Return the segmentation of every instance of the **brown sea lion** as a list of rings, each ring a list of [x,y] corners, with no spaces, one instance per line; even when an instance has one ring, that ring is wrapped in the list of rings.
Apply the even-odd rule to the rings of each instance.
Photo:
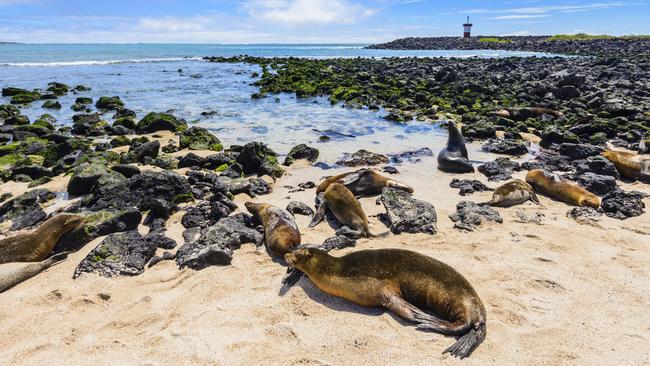
[[[526,182],[530,184],[536,191],[566,203],[577,206],[586,206],[598,209],[600,206],[600,201],[599,197],[583,188],[577,184],[557,174],[541,169],[530,170],[526,177]]]
[[[382,193],[383,188],[387,187],[391,187],[413,193],[414,189],[405,184],[395,180],[387,178],[380,174],[376,170],[368,169],[361,169],[356,171],[341,174],[327,178],[317,187],[316,194],[323,192],[334,182],[345,185],[355,196],[369,196],[378,195]]]
[[[264,227],[265,235],[265,243],[267,248],[272,254],[281,258],[300,244],[301,240],[301,235],[293,217],[288,211],[265,203],[260,203],[246,202],[245,205],[247,209],[255,218],[261,222]]]
[[[63,260],[67,258],[68,253],[60,253],[40,262],[34,262],[12,263],[0,264],[0,293],[5,291],[10,288],[35,276],[49,268],[59,263]]]
[[[346,299],[364,307],[383,307],[400,317],[418,324],[418,329],[428,330],[460,337],[457,342],[443,352],[463,358],[467,357],[486,338],[486,313],[483,303],[469,282],[459,273],[451,267],[430,257],[411,251],[396,249],[362,250],[340,257],[334,257],[319,249],[311,248],[301,248],[284,256],[286,261],[306,274],[317,287],[328,294]],[[424,312],[430,310],[434,315]]]
[[[473,165],[469,160],[464,138],[461,132],[453,121],[448,121],[448,132],[449,134],[447,144],[440,152],[437,157],[438,169],[447,173],[471,173],[475,171]]]
[[[553,110],[548,108],[534,107],[526,107],[522,108],[518,108],[502,109],[494,112],[495,115],[506,118],[511,118],[517,120],[525,120],[529,118],[536,117],[546,114],[558,118],[564,115],[561,111]]]
[[[633,153],[620,151],[609,150],[602,153],[602,155],[613,163],[616,167],[620,174],[626,178],[634,180],[638,180],[646,183],[650,183],[650,158]]]
[[[511,207],[525,202],[529,200],[537,204],[541,204],[531,185],[519,179],[516,179],[497,188],[493,193],[492,200],[486,203],[491,206],[502,207]]]
[[[355,237],[370,237],[385,236],[389,233],[375,234],[371,233],[369,229],[367,217],[359,202],[351,191],[342,184],[338,183],[332,183],[325,191],[317,212],[308,227],[313,227],[319,224],[323,219],[325,215],[325,210],[329,209],[338,221],[344,227],[340,231]]]
[[[83,223],[84,219],[82,216],[70,214],[61,214],[47,220],[35,230],[29,233],[16,235],[11,237],[0,240],[0,264],[12,262],[39,262],[44,260],[50,253],[61,237],[65,234],[77,228]]]

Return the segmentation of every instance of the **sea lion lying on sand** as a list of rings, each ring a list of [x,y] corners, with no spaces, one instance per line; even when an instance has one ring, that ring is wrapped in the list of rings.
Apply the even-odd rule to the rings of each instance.
[[[14,262],[39,262],[44,260],[50,253],[61,237],[65,234],[79,227],[85,219],[81,216],[70,214],[60,214],[49,219],[42,224],[35,230],[29,233],[16,235],[11,237],[0,240],[0,264]]]
[[[60,253],[40,262],[32,262],[10,263],[0,264],[0,293],[5,291],[12,287],[33,277],[62,261],[67,258],[68,253]]]
[[[265,233],[265,243],[267,248],[272,254],[281,258],[287,253],[300,244],[301,236],[298,228],[292,215],[286,210],[264,203],[245,202],[245,207],[255,218],[261,222],[264,227]]]
[[[418,324],[418,329],[429,330],[447,335],[460,337],[456,343],[443,352],[462,358],[467,357],[486,338],[486,313],[483,303],[471,285],[462,275],[446,264],[424,255],[410,251],[397,249],[363,250],[340,257],[334,257],[319,249],[311,248],[301,248],[285,255],[285,260],[291,265],[304,272],[317,287],[328,294],[346,299],[364,307],[382,307],[407,320]],[[436,315],[429,314],[423,310],[429,310]]]
[[[541,193],[563,202],[577,206],[587,206],[597,209],[601,206],[599,197],[583,188],[577,184],[557,174],[541,169],[530,170],[526,177],[526,182],[530,184],[535,190]]]
[[[369,196],[378,195],[382,193],[383,188],[387,187],[391,187],[413,193],[413,188],[401,182],[385,177],[372,169],[361,169],[356,171],[341,174],[327,178],[317,187],[316,194],[323,192],[334,182],[342,184],[348,188],[355,196]]]
[[[511,207],[525,202],[529,200],[537,204],[541,204],[531,185],[519,179],[516,179],[497,188],[494,192],[491,200],[485,204],[497,207]]]
[[[464,138],[453,121],[448,121],[448,129],[449,135],[447,144],[440,152],[437,159],[438,163],[438,169],[444,172],[451,173],[471,173],[475,171],[474,168],[469,160]]]
[[[634,180],[638,180],[645,183],[650,183],[650,158],[639,155],[634,153],[609,150],[602,153],[602,155],[613,163],[616,167],[620,174],[626,178]]]
[[[320,223],[324,218],[326,209],[330,210],[337,220],[343,227],[337,233],[341,233],[347,236],[360,237],[368,237],[387,236],[388,232],[380,234],[374,234],[370,232],[367,217],[359,202],[348,188],[339,183],[332,183],[325,191],[317,212],[308,227],[314,227]]]

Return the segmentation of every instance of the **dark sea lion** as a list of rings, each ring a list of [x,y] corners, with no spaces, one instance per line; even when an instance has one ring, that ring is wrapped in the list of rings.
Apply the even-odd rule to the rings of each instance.
[[[437,159],[438,163],[438,169],[444,172],[451,173],[470,173],[474,172],[474,168],[469,160],[464,138],[454,122],[452,121],[448,121],[448,127],[449,135],[447,144],[440,152]]]
[[[650,159],[634,153],[609,150],[602,153],[602,155],[613,163],[616,167],[620,174],[626,178],[634,180],[638,180],[646,183],[650,183]]]
[[[369,229],[367,217],[359,202],[351,191],[342,184],[338,183],[332,183],[325,191],[317,212],[308,227],[313,227],[319,224],[323,219],[325,215],[325,210],[329,209],[341,225],[345,227],[340,230],[351,236],[360,237],[370,237],[385,236],[389,233],[375,234],[371,233]]]
[[[67,258],[68,253],[60,253],[40,262],[32,262],[12,263],[0,264],[0,293],[39,274],[49,268],[59,263],[63,260]]]
[[[508,118],[512,118],[516,120],[526,120],[527,118],[536,117],[546,114],[558,118],[564,115],[561,111],[553,110],[548,108],[534,107],[524,107],[522,108],[518,108],[502,109],[493,113],[500,117]]]
[[[364,307],[383,307],[400,317],[418,324],[418,329],[428,330],[459,337],[456,343],[442,352],[463,358],[467,357],[486,338],[486,313],[483,303],[469,282],[459,273],[451,267],[430,257],[410,251],[397,249],[363,250],[340,257],[334,257],[319,249],[309,248],[301,248],[284,256],[286,261],[306,274],[317,287],[328,294],[346,299]],[[428,310],[436,315],[431,315],[423,310]]]
[[[577,184],[557,174],[541,169],[530,170],[526,177],[526,182],[530,184],[535,190],[541,193],[563,202],[577,206],[587,206],[597,209],[601,206],[599,197],[583,188]]]
[[[414,189],[403,183],[388,178],[371,169],[361,169],[356,171],[341,174],[327,178],[317,187],[316,194],[323,192],[334,182],[345,185],[355,196],[369,196],[378,195],[382,193],[383,188],[387,187],[391,187],[413,193]]]
[[[0,240],[0,264],[12,262],[39,262],[44,260],[50,253],[56,244],[63,235],[79,227],[85,219],[81,216],[70,214],[61,214],[47,220],[35,230],[29,233],[16,235],[11,237]]]
[[[531,185],[519,179],[516,179],[497,188],[493,193],[491,201],[487,202],[488,205],[498,207],[511,207],[525,202],[529,200],[537,204],[541,204]]]
[[[301,235],[293,217],[288,211],[268,204],[260,203],[246,202],[245,205],[247,209],[255,218],[261,222],[264,227],[265,233],[265,243],[267,248],[272,254],[281,258],[300,244],[301,240]]]

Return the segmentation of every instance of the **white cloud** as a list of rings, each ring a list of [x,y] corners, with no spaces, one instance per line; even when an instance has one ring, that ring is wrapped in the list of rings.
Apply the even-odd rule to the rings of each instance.
[[[182,18],[172,17],[153,18],[147,17],[139,19],[137,27],[143,31],[152,32],[173,32],[196,31],[202,31],[207,29],[212,26],[217,25],[218,21],[218,17],[210,16],[201,16]]]
[[[506,15],[487,18],[485,19],[498,20],[521,19],[542,18],[548,17],[551,15],[542,15],[544,14],[532,15],[519,14],[517,15]]]
[[[463,11],[460,13],[473,14],[497,14],[501,13],[517,15],[538,15],[547,14],[555,12],[566,13],[590,11],[625,6],[625,4],[621,2],[613,2],[609,3],[597,3],[578,5],[558,5],[535,7],[514,8],[504,9],[472,9]],[[519,18],[504,18],[499,17],[495,18],[489,18],[492,19],[521,19]]]
[[[500,36],[531,36],[532,34],[533,33],[527,30],[519,30],[521,31],[508,32],[510,33],[503,34]]]
[[[292,26],[295,25],[317,25],[343,23],[354,23],[364,18],[374,15],[375,11],[360,4],[344,0],[249,0],[244,3],[244,7],[251,17],[269,22]]]

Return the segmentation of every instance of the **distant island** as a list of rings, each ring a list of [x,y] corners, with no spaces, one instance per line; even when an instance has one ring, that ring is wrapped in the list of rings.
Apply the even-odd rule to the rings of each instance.
[[[0,41],[0,44],[21,44],[18,42],[12,42]]]

